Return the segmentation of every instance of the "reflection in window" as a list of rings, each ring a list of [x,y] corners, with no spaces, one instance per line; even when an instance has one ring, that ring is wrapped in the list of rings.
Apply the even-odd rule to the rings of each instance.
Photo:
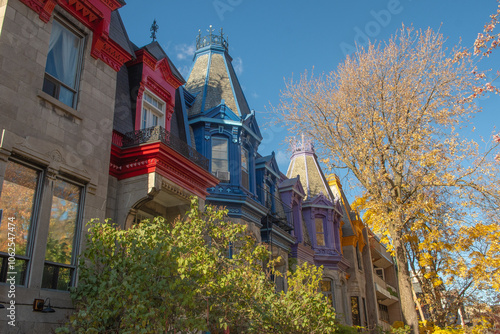
[[[316,236],[317,245],[320,246],[325,246],[325,238],[324,227],[324,223],[322,218],[315,218]]]
[[[0,197],[0,210],[2,210],[2,215],[0,223],[0,282],[6,282],[8,271],[13,272],[17,272],[16,279],[16,284],[22,285],[25,284],[25,279],[29,257],[29,247],[34,217],[35,204],[39,195],[38,187],[40,172],[34,169],[12,161],[8,161],[7,165]],[[15,262],[16,270],[8,270],[8,254],[12,247],[12,240],[15,244],[16,261]],[[15,236],[15,239],[9,239],[9,231],[12,233],[10,237]]]
[[[228,142],[226,138],[222,138],[212,137],[212,174],[218,171],[223,172],[229,172],[228,165]]]
[[[54,20],[51,33],[45,71],[46,73],[43,87],[43,91],[56,98],[67,105],[73,107],[75,106],[78,80],[79,64],[81,62],[82,38],[65,28],[62,24]]]
[[[321,286],[321,290],[323,294],[327,297],[330,302],[331,307],[335,307],[335,300],[333,288],[333,283],[331,279],[325,279],[320,282]]]
[[[249,190],[249,158],[248,151],[244,148],[242,146],[241,151],[241,159],[242,179],[242,186],[247,189]]]
[[[352,319],[354,327],[355,326],[361,326],[360,308],[359,305],[359,298],[356,296],[352,296],[351,299]]]
[[[51,264],[46,263],[44,270],[44,276],[42,282],[42,287],[56,289],[67,289],[71,282],[71,277],[70,273],[72,269],[66,266],[59,266],[55,264],[73,265],[74,261],[73,252],[75,244],[75,235],[78,224],[78,214],[81,192],[81,188],[65,181],[57,179],[54,183],[54,188],[52,200],[51,214],[45,259]]]

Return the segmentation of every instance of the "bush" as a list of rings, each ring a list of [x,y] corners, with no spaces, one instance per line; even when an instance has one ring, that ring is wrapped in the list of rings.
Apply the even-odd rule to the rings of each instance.
[[[108,222],[91,221],[88,225],[87,245],[80,262],[79,286],[71,292],[76,312],[65,326],[58,329],[57,333],[159,333],[170,332],[183,333],[205,331],[218,334],[229,328],[231,332],[246,333],[324,333],[333,332],[335,328],[335,313],[318,288],[322,275],[322,269],[306,264],[299,266],[293,274],[287,273],[289,291],[276,294],[274,285],[269,278],[274,272],[270,253],[265,245],[259,244],[248,234],[246,225],[233,223],[226,220],[226,211],[207,206],[205,213],[199,212],[197,200],[193,199],[185,219],[168,222],[161,218],[142,222],[127,230],[123,230]],[[232,257],[228,259],[228,251],[232,247]],[[269,263],[266,269],[262,263]]]

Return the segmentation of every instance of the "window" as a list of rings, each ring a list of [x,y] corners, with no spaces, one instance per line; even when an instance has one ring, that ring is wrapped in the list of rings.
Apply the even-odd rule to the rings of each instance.
[[[0,209],[2,213],[0,216],[0,258],[1,262],[0,277],[0,282],[6,282],[7,276],[7,272],[16,272],[16,285],[22,285],[26,284],[27,271],[30,258],[32,235],[34,231],[33,225],[36,220],[37,204],[39,201],[41,184],[40,180],[42,173],[41,171],[10,160],[7,164],[2,190],[0,197]],[[15,269],[10,268],[9,264],[9,252],[13,251],[11,243],[12,239],[9,242],[9,237],[14,236],[15,252]]]
[[[51,213],[48,232],[47,244],[42,282],[42,288],[66,290],[71,286],[72,278],[75,268],[75,247],[80,210],[81,196],[81,187],[60,179],[54,180],[54,188],[52,196],[52,200]]]
[[[366,300],[363,296],[362,300],[363,306],[364,322],[364,327],[368,328],[368,324],[367,319],[368,319],[367,312],[366,304]]]
[[[59,100],[70,107],[75,107],[82,56],[83,42],[83,37],[74,33],[54,19],[49,44],[49,49],[47,57],[43,87],[43,91]]]
[[[356,296],[351,296],[351,303],[352,317],[352,321],[354,326],[361,326],[360,308],[359,305],[359,298]]]
[[[359,249],[359,243],[357,243],[356,245],[356,249],[357,265],[359,270],[362,270],[362,265],[361,261],[362,263],[361,253]]]
[[[381,279],[385,281],[384,269],[382,268],[375,268],[375,274]]]
[[[163,116],[165,111],[165,103],[148,92],[147,91],[143,94],[141,126],[141,129],[143,129],[160,125],[164,126]]]
[[[218,177],[225,181],[229,181],[229,177],[225,177],[224,173],[228,174],[229,170],[228,161],[228,140],[224,138],[212,137],[212,172]]]
[[[82,192],[83,187],[57,177],[52,181],[44,178],[45,173],[40,169],[15,161],[8,161],[0,196],[0,282],[6,282],[8,272],[10,278],[12,272],[16,272],[16,285],[26,285],[29,269],[34,266],[43,266],[42,288],[66,290],[72,285],[76,266],[76,256],[79,237],[78,232],[81,220]],[[46,245],[44,263],[30,263],[34,241],[38,244]],[[12,252],[8,232],[15,233],[15,269],[11,267],[12,261],[8,254]],[[38,211],[50,209],[50,219],[46,221],[38,219]],[[39,225],[36,230],[42,231],[35,237],[35,221]],[[47,207],[39,207],[41,203],[48,203]],[[37,239],[45,235],[47,239],[42,240]],[[49,184],[44,189],[44,184]]]
[[[388,308],[387,306],[382,304],[378,304],[379,312],[380,319],[386,322],[389,322],[389,317]]]
[[[317,247],[318,246],[325,246],[325,240],[324,223],[323,218],[315,218],[316,236]]]
[[[241,159],[242,179],[242,186],[247,189],[249,190],[249,156],[248,151],[244,148],[242,146],[241,151]]]
[[[320,284],[322,293],[327,297],[330,302],[330,305],[335,308],[335,298],[333,288],[333,281],[330,279],[325,279],[320,282]]]

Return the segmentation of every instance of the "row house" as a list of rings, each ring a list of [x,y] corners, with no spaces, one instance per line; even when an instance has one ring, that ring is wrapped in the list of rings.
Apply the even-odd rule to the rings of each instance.
[[[392,257],[380,240],[362,221],[357,212],[351,208],[338,177],[333,173],[328,179],[330,188],[335,198],[342,204],[343,214],[341,218],[342,253],[351,265],[346,271],[347,285],[347,302],[351,306],[344,310],[346,323],[356,326],[361,326],[370,330],[374,330],[379,327],[385,330],[389,330],[391,325],[396,321],[402,321],[401,305],[399,299],[396,267]]]
[[[78,284],[77,257],[84,246],[85,223],[93,218],[110,218],[125,229],[142,219],[160,216],[172,219],[188,211],[191,196],[199,197],[201,209],[206,204],[227,207],[230,220],[247,225],[251,234],[259,241],[268,243],[273,257],[281,259],[277,269],[284,273],[296,263],[310,262],[325,269],[320,288],[344,323],[373,328],[400,319],[394,263],[377,238],[363,224],[355,212],[351,210],[337,178],[326,179],[312,145],[305,137],[293,144],[290,164],[285,175],[280,171],[274,153],[264,156],[259,153],[262,137],[254,110],[250,108],[233,66],[226,37],[210,28],[207,35],[198,34],[192,68],[185,80],[157,41],[140,47],[130,41],[118,11],[125,2],[117,0],[0,0],[0,305],[9,305],[9,291],[15,288],[16,333],[47,332],[66,320],[73,310],[68,290]],[[16,233],[15,266],[10,261],[9,228]],[[9,318],[1,316],[0,333],[10,331]],[[275,276],[277,290],[287,290],[285,279]]]
[[[59,324],[65,322],[73,311],[69,288],[78,285],[77,259],[84,245],[85,223],[94,218],[110,218],[123,226],[129,226],[139,219],[157,216],[174,217],[188,210],[190,196],[197,196],[202,206],[210,188],[220,182],[209,170],[209,160],[196,151],[185,115],[174,107],[180,103],[179,89],[185,81],[157,42],[139,48],[129,40],[118,11],[125,3],[120,0],[0,0],[0,316],[0,333],[48,333]],[[15,312],[8,308],[15,302]]]

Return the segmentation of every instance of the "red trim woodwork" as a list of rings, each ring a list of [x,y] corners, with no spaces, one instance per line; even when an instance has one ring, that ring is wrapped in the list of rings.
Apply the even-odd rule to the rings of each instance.
[[[219,180],[210,173],[175,151],[171,148],[160,142],[156,142],[123,149],[115,145],[111,146],[111,155],[109,173],[113,176],[120,180],[155,172],[181,187],[191,192],[204,200],[208,194],[207,189],[216,186]],[[113,143],[119,140],[120,134],[113,135]]]
[[[116,71],[118,71],[123,64],[132,59],[132,55],[127,52],[114,41],[109,38],[109,29],[111,18],[111,12],[122,6],[117,0],[22,0],[20,1],[39,14],[39,18],[46,23],[50,20],[56,4],[60,6],[92,31],[93,35],[91,51],[91,55],[96,59],[100,59]]]
[[[175,98],[175,90],[183,83],[173,75],[168,62],[168,58],[164,58],[159,61],[144,48],[136,51],[136,59],[129,61],[126,65],[129,67],[137,65],[142,67],[142,75],[136,103],[135,129],[138,130],[141,128],[142,113],[142,105],[143,93],[146,88],[161,99],[166,103],[165,114],[165,130],[170,131],[171,126],[170,121],[174,110]]]

